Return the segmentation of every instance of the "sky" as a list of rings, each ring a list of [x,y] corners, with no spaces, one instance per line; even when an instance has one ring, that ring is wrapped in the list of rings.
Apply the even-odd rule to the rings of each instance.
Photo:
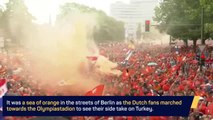
[[[115,2],[117,1],[121,1],[127,3],[130,1],[128,0],[24,0],[27,6],[30,13],[36,18],[36,22],[39,23],[43,24],[44,23],[48,23],[49,21],[50,15],[53,22],[56,16],[59,11],[59,7],[62,5],[67,2],[74,2],[86,5],[92,7],[96,7],[94,8],[102,10],[105,12],[109,15],[110,15],[110,5]],[[0,5],[2,5],[8,1],[9,0],[0,0]],[[158,0],[156,0],[157,3]]]

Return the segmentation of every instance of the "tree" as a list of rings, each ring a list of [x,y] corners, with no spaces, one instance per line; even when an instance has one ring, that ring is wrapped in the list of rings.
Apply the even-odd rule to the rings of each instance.
[[[68,17],[74,13],[87,13],[92,14],[96,16],[97,24],[98,27],[94,28],[93,35],[95,41],[97,42],[101,42],[116,41],[123,40],[124,38],[124,25],[122,22],[118,21],[113,18],[106,15],[103,11],[97,10],[95,8],[91,8],[86,6],[74,3],[66,3],[65,5],[61,6],[60,12],[58,16],[57,17],[57,23],[59,23],[62,21],[66,21],[70,18]]]
[[[32,21],[34,18],[28,11],[28,10],[23,0],[9,0],[8,4],[7,2],[6,4],[6,8],[3,12],[2,15],[2,19],[1,19],[4,24],[2,25],[2,29],[5,31],[6,35],[6,37],[10,38],[13,42],[19,45],[26,39],[27,39],[27,34],[31,29],[33,25]]]
[[[183,39],[186,44],[188,40],[193,40],[194,46],[196,45],[196,41],[200,38],[201,28],[201,6],[203,2],[196,0],[166,0],[162,2],[161,2],[159,7],[156,7],[154,20],[158,22],[160,24],[159,27],[160,31],[164,31],[166,32],[173,37],[177,39]],[[209,11],[212,10],[213,6],[212,5],[208,5],[208,6],[205,10],[206,15],[207,13],[209,14],[205,16],[207,22],[209,22],[213,20],[208,18],[213,15],[213,13]],[[204,39],[211,37],[211,33],[212,33],[210,29],[209,30],[205,29],[205,33],[204,34],[205,38]],[[206,23],[206,25],[205,23],[206,28],[212,28],[211,26]]]
[[[208,38],[213,38],[213,18],[212,20],[213,16],[213,12],[212,14],[213,8],[213,4],[212,0],[200,0],[201,5],[204,9],[204,17],[205,27],[204,25],[205,30],[204,28],[205,33],[205,37]]]

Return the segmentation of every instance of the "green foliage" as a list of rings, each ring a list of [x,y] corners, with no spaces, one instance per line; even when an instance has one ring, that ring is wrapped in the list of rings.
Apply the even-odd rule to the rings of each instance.
[[[119,41],[124,39],[124,25],[122,22],[118,21],[113,18],[108,16],[102,11],[82,5],[74,3],[66,3],[65,5],[61,6],[60,13],[57,17],[57,21],[59,22],[65,20],[67,20],[72,13],[90,13],[96,16],[98,27],[94,28],[94,31],[93,36],[95,41],[98,42],[104,42],[115,41]]]
[[[209,23],[213,23],[212,16],[213,18],[213,13],[211,12],[213,9],[213,3],[209,1],[212,1],[210,0],[164,0],[164,1],[160,3],[159,7],[156,7],[154,20],[158,22],[160,24],[159,28],[161,32],[166,32],[170,35],[175,38],[186,40],[190,39],[191,40],[196,40],[200,38],[201,22],[201,8],[204,7],[204,15],[205,31],[204,33],[205,39],[212,37],[212,31],[213,27]]]
[[[29,13],[27,8],[23,0],[9,0],[8,4],[7,2],[6,4],[6,8],[5,10],[1,12],[1,23],[3,23],[4,24],[0,24],[2,26],[0,26],[4,31],[6,36],[5,37],[12,39],[12,41],[18,44],[26,38],[26,35],[29,31],[33,24],[32,25],[33,16]]]

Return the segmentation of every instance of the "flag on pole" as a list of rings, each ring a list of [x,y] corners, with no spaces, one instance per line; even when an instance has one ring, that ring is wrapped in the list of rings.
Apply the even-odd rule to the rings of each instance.
[[[84,95],[86,96],[102,96],[104,89],[105,86],[101,84],[101,85],[96,86],[95,88],[89,91]]]
[[[2,98],[4,96],[8,89],[7,88],[7,84],[6,79],[0,79],[0,98]]]
[[[98,57],[96,56],[87,56],[87,58],[89,62],[89,63],[94,64],[95,64],[98,59]]]
[[[95,61],[99,58],[96,56],[87,56],[87,59],[91,61]]]
[[[130,51],[125,59],[125,61],[128,61],[132,55],[133,53],[133,51]]]

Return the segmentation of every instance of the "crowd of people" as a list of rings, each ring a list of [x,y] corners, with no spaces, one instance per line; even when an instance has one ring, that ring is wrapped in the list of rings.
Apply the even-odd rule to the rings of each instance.
[[[131,119],[138,120],[178,120],[182,119],[197,120],[211,120],[213,117],[208,107],[209,105],[213,103],[213,57],[208,47],[204,55],[198,48],[188,47],[182,47],[177,49],[172,47],[155,45],[149,46],[140,45],[130,49],[127,44],[119,43],[108,43],[99,45],[100,54],[110,59],[110,61],[118,63],[117,69],[122,71],[122,75],[118,76],[108,75],[101,76],[100,81],[105,85],[104,96],[201,96],[201,99],[198,105],[197,109],[191,109],[188,117],[143,117],[88,117],[87,119],[98,119],[131,120]],[[0,58],[1,60],[1,65],[0,69],[2,79],[7,79],[7,83],[8,91],[6,95],[17,96],[42,96],[47,94],[39,88],[37,84],[33,80],[32,76],[28,75],[27,67],[30,67],[25,57],[21,56],[22,54],[9,55],[7,54],[1,54]],[[33,117],[6,117],[7,120],[27,120]],[[198,53],[200,53],[200,57],[206,61],[202,66],[200,62],[197,58]],[[124,60],[127,56],[128,50],[132,52],[131,56],[128,60]],[[86,119],[81,117],[70,117],[70,119]]]
[[[123,73],[121,77],[112,78],[111,76],[103,80],[107,87],[105,93],[106,95],[125,96],[202,96],[202,100],[199,104],[198,109],[190,111],[190,120],[197,119],[208,119],[212,118],[207,107],[213,102],[213,66],[212,57],[210,53],[211,52],[209,48],[206,48],[204,53],[200,52],[198,47],[196,51],[193,47],[182,47],[178,49],[159,46],[150,46],[148,47],[139,47],[135,49],[133,54],[128,61],[127,64],[119,66],[118,70],[119,69],[123,71]],[[126,51],[127,51],[126,46],[118,45],[111,46],[107,45],[104,47],[108,54],[110,60],[122,62],[124,60]],[[154,117],[154,119],[165,120],[170,118],[168,117]],[[201,60],[199,59],[203,59],[206,61],[202,66]],[[200,54],[200,58],[197,60],[197,54]],[[171,117],[170,119],[175,119],[177,117]],[[153,65],[148,63],[158,63]],[[116,54],[109,54],[114,53]]]

